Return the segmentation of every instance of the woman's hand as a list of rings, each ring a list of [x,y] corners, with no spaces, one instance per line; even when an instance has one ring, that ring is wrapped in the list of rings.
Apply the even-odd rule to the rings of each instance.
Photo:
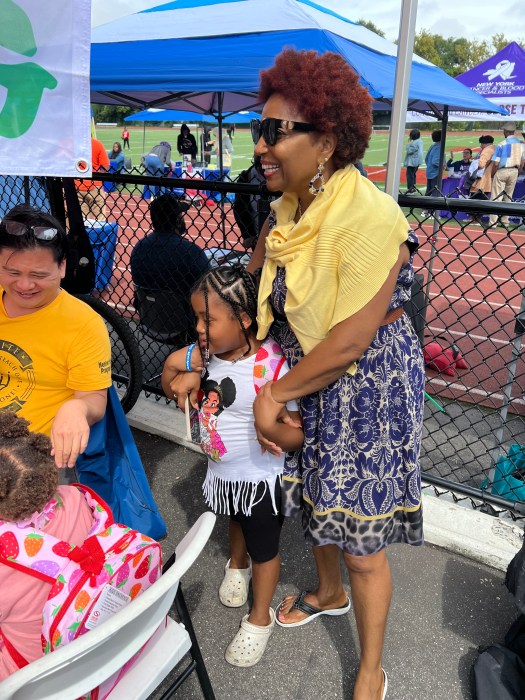
[[[264,431],[264,426],[273,425],[280,419],[284,419],[287,414],[286,405],[275,400],[272,394],[272,382],[268,382],[260,388],[254,402],[254,410],[255,422],[259,430]]]
[[[261,387],[254,403],[254,411],[255,421],[260,430],[265,433],[265,426],[269,426],[273,425],[277,422],[283,423],[295,428],[302,428],[301,422],[293,418],[289,413],[285,404],[278,401],[273,396],[272,389],[274,385],[271,381]]]
[[[258,440],[263,450],[275,456],[279,456],[283,450],[274,442],[270,438],[271,435],[275,435],[275,428],[278,423],[282,423],[294,428],[301,428],[302,426],[299,420],[295,420],[289,413],[285,405],[275,400],[272,394],[272,382],[269,382],[261,387],[254,403],[254,407],[255,427]]]

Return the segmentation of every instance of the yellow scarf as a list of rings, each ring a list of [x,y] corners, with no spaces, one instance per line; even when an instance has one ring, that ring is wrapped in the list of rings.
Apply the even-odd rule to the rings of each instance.
[[[409,225],[396,202],[359,173],[352,164],[343,169],[336,171],[327,182],[324,192],[318,195],[298,222],[293,223],[299,200],[295,194],[287,193],[271,205],[276,217],[276,223],[266,241],[266,255],[260,283],[258,310],[258,338],[265,339],[273,319],[270,301],[272,286],[278,266],[286,268],[286,294],[285,315],[305,354],[325,338],[334,326],[360,310],[377,294],[397,260],[401,243],[407,240]],[[347,371],[352,374],[356,371],[354,365]]]

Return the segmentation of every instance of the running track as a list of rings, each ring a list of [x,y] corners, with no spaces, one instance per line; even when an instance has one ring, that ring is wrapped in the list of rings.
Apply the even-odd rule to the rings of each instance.
[[[456,225],[442,224],[438,232],[432,266],[433,279],[427,290],[429,297],[425,330],[426,342],[439,335],[445,335],[458,345],[469,366],[469,370],[459,370],[456,378],[427,371],[427,391],[433,395],[498,408],[501,404],[502,388],[508,379],[508,364],[511,358],[515,318],[520,308],[522,290],[525,286],[525,231],[515,231],[510,235],[502,229],[487,231],[471,225],[462,230]],[[111,286],[100,295],[125,315],[132,317],[136,314],[132,304],[133,290],[129,269],[129,255],[135,243],[151,230],[147,202],[131,195],[116,193],[108,196],[107,204],[111,212],[110,219],[119,223],[119,237]],[[218,246],[244,249],[238,243],[240,236],[229,204],[225,205],[223,225],[219,206],[214,204],[197,209],[192,206],[185,216],[188,236],[203,248]],[[422,272],[427,282],[432,248],[433,227],[431,219],[428,223],[411,223],[418,236],[420,245],[415,261],[416,272]],[[521,356],[517,365],[510,410],[525,415],[525,369]]]

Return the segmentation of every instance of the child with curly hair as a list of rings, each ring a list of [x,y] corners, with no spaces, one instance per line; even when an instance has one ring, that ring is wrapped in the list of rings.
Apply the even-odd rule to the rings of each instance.
[[[81,546],[87,536],[93,521],[92,512],[81,492],[73,486],[58,486],[58,471],[51,455],[51,441],[45,434],[29,432],[27,421],[8,411],[0,411],[0,526],[5,522],[16,523],[16,527],[40,530],[44,534],[50,534],[75,546]],[[42,656],[40,633],[43,608],[52,585],[4,563],[5,559],[12,557],[13,538],[8,531],[0,536],[0,588],[2,595],[0,606],[0,682],[16,671],[24,662],[31,662]],[[38,538],[28,538],[26,547],[38,547]]]

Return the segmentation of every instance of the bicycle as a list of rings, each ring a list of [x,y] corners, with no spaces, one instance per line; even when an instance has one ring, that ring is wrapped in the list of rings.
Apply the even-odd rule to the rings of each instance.
[[[117,389],[123,409],[127,413],[135,404],[142,390],[143,378],[142,359],[139,345],[127,322],[121,315],[105,302],[98,298],[85,294],[75,294],[74,296],[87,304],[102,317],[105,322],[110,337],[112,353],[112,377]]]

